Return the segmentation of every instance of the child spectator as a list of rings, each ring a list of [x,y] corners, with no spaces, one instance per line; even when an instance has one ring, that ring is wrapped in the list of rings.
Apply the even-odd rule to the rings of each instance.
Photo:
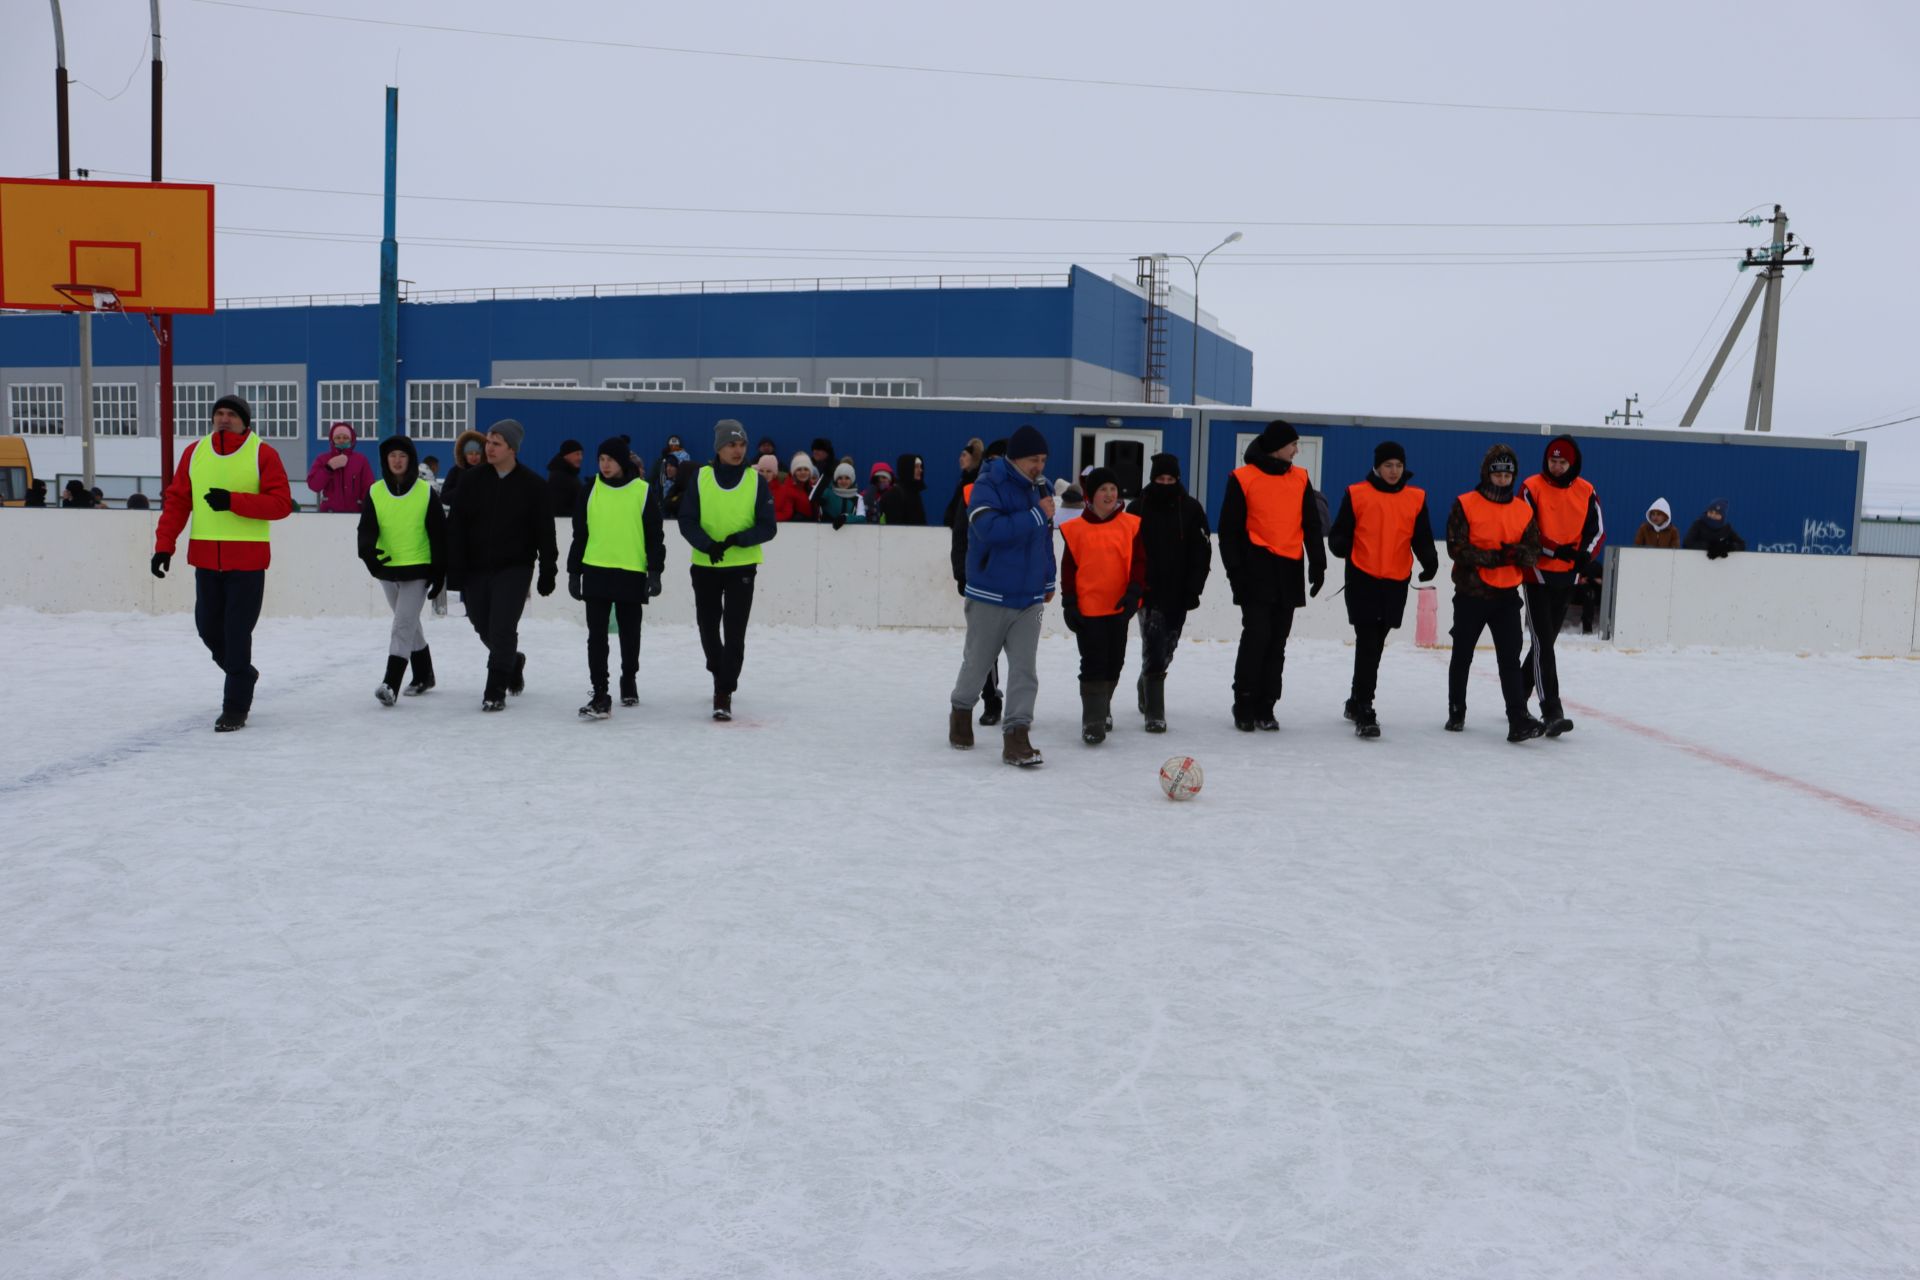
[[[836,531],[849,523],[866,523],[866,507],[862,496],[855,486],[855,472],[851,461],[843,461],[834,468],[831,487],[825,490],[818,505],[818,518],[829,523]]]
[[[1635,547],[1652,547],[1666,549],[1679,548],[1680,536],[1672,521],[1670,508],[1665,498],[1660,497],[1648,508],[1645,519],[1635,534],[1634,543]]]
[[[1728,504],[1726,498],[1712,500],[1703,515],[1692,524],[1682,543],[1683,549],[1705,550],[1708,559],[1726,558],[1732,551],[1743,551],[1747,548],[1744,540],[1727,520]]]

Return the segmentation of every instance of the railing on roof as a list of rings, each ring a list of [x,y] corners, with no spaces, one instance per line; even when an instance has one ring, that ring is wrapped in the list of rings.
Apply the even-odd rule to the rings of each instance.
[[[1063,287],[1071,279],[1067,273],[1030,273],[1026,274],[960,274],[858,277],[828,277],[530,286],[465,289],[414,290],[402,292],[401,302],[434,303],[510,300],[703,294],[913,289]],[[371,305],[379,303],[378,292],[235,297],[217,300],[218,309],[314,306]]]

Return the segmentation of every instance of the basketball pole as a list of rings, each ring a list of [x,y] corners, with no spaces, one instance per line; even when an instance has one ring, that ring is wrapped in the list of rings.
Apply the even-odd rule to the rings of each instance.
[[[93,436],[91,311],[82,310],[77,317],[80,361],[80,417],[82,426],[83,484],[90,492],[95,483]],[[59,0],[51,0],[53,25],[56,44],[56,119],[58,175],[62,182],[71,179],[68,83],[65,64],[64,31]]]
[[[161,485],[163,493],[171,485],[173,471],[175,414],[174,383],[173,314],[163,313],[153,318],[158,322],[155,331],[159,349],[159,404]],[[162,181],[163,64],[159,0],[150,0],[152,40],[151,81],[151,159],[152,179],[155,183]]]

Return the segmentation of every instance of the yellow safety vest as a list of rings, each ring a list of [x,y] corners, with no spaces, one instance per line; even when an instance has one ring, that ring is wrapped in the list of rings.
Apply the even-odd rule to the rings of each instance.
[[[643,573],[648,571],[643,514],[649,486],[645,480],[637,479],[617,488],[597,478],[589,491],[587,517],[587,541],[581,562],[589,566]]]
[[[232,511],[217,511],[206,504],[205,493],[212,488],[226,489],[234,494],[258,494],[260,490],[259,451],[262,443],[257,435],[249,432],[235,453],[223,456],[214,451],[212,434],[205,438],[194,448],[190,466],[190,486],[192,493],[192,538],[201,541],[266,543],[270,541],[270,521],[240,516]]]
[[[749,467],[740,483],[730,490],[721,488],[710,466],[703,466],[699,472],[698,481],[700,526],[709,538],[718,543],[731,534],[750,530],[754,525],[760,478],[758,471]],[[762,546],[757,544],[747,547],[728,547],[717,565],[706,553],[695,548],[692,552],[692,562],[695,568],[719,568],[760,564],[763,559]]]
[[[430,485],[417,478],[404,495],[394,496],[384,478],[375,482],[370,492],[379,530],[376,548],[386,556],[385,567],[397,568],[431,564],[432,557],[427,527],[428,508],[431,497]]]

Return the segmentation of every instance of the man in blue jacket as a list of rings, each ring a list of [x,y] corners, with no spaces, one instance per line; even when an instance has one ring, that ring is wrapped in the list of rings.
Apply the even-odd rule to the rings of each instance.
[[[1036,658],[1044,605],[1055,595],[1056,569],[1053,540],[1054,501],[1042,478],[1047,455],[1047,441],[1037,429],[1023,424],[1009,439],[1006,456],[985,461],[968,502],[965,588],[967,629],[962,665],[951,697],[949,743],[958,750],[973,747],[972,713],[988,673],[1004,649],[1008,660],[1003,722],[1003,763],[1024,767],[1040,766],[1043,758],[1028,740],[1038,686]]]

